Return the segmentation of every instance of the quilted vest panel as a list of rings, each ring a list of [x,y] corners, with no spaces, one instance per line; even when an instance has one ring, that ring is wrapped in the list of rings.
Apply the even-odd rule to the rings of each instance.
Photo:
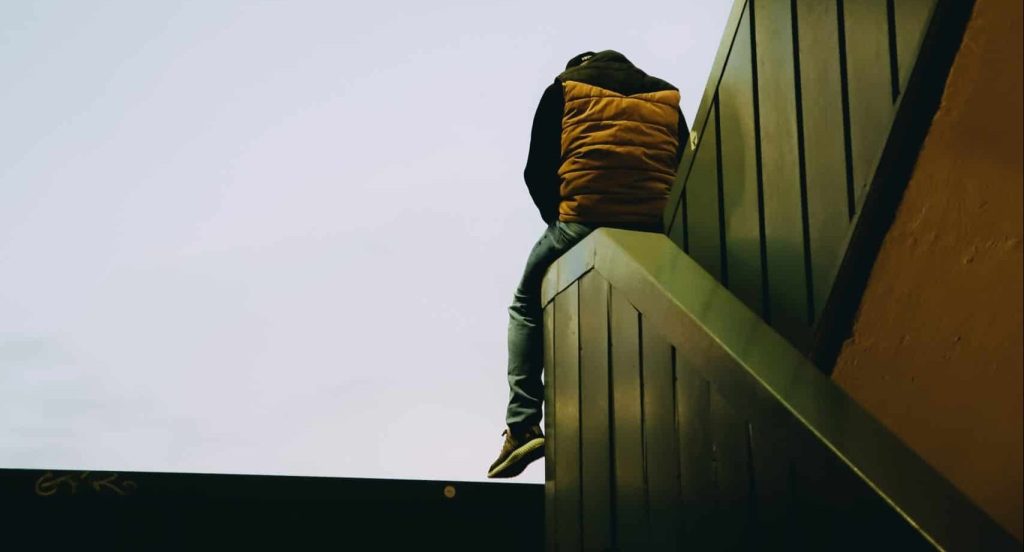
[[[679,91],[671,90],[624,95],[594,85],[568,80],[564,82],[564,109],[561,140],[562,162],[559,169],[561,201],[559,208],[559,220],[597,224],[658,224],[675,175],[678,144],[678,115]]]

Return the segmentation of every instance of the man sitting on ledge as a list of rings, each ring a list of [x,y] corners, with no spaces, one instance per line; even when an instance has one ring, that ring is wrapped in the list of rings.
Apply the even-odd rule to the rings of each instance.
[[[544,274],[554,261],[599,226],[658,232],[662,231],[662,212],[668,197],[688,130],[679,106],[679,91],[666,81],[647,75],[618,52],[608,50],[596,53],[588,51],[573,58],[543,94],[533,122],[530,147],[524,178],[533,200],[548,227],[532,249],[509,311],[508,344],[508,378],[510,392],[503,446],[487,474],[490,479],[518,476],[528,464],[544,455],[544,437],[539,425],[542,417],[543,323],[540,293]]]

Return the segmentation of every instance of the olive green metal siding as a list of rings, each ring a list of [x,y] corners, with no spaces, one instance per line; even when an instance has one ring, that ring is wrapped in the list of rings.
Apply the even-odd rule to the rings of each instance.
[[[810,323],[814,321],[826,303],[838,265],[837,258],[845,245],[851,213],[847,190],[844,123],[842,74],[838,69],[840,46],[836,29],[838,17],[836,2],[805,2],[797,10],[798,48],[800,82],[814,83],[814,93],[801,94],[801,144],[804,187],[806,193],[808,249],[811,293],[810,302],[815,308]]]
[[[553,550],[675,550],[685,546],[713,550],[760,549],[805,549],[856,550],[891,546],[901,550],[925,550],[934,548],[862,482],[843,472],[850,469],[828,459],[828,450],[806,437],[805,450],[771,447],[780,438],[766,432],[689,364],[706,360],[699,355],[678,355],[674,346],[617,290],[593,270],[554,298],[548,309],[554,311],[554,393],[548,462],[553,465],[554,527],[549,529]],[[587,420],[579,414],[596,410],[597,419]],[[585,315],[584,289],[593,306]],[[791,430],[801,435],[807,431],[794,426]],[[606,395],[594,398],[595,387]]]
[[[837,550],[1015,549],[1019,544],[812,366],[810,362],[663,235],[601,228],[556,262],[544,281],[545,331],[550,337],[546,414],[549,431],[548,461],[549,550],[733,550],[738,549]]]
[[[719,181],[717,185],[721,190],[722,203],[720,209],[722,220],[720,227],[721,256],[724,260],[721,279],[755,311],[763,314],[764,272],[761,261],[761,207],[763,203],[763,193],[758,175],[755,109],[753,75],[749,69],[753,54],[749,31],[751,18],[745,13],[741,19],[731,56],[735,63],[725,66],[715,105],[713,133],[717,136]],[[693,232],[694,239],[698,239],[703,232]],[[693,186],[698,189],[704,186]]]
[[[554,459],[558,456],[553,437],[554,432],[553,421],[557,416],[555,399],[556,393],[556,379],[554,375],[554,346],[555,308],[546,308],[544,312],[544,366],[548,368],[543,371],[545,388],[544,415],[544,433],[552,438],[547,439],[545,445],[546,460],[545,465],[545,503],[546,549],[550,552],[555,550],[556,537],[553,529],[557,526],[555,502],[556,491],[555,464]]]
[[[644,455],[649,523],[649,542],[662,549],[675,550],[679,545],[679,472],[677,439],[675,421],[674,368],[674,350],[667,340],[653,328],[650,322],[641,316],[639,320],[641,359],[641,369]]]
[[[869,189],[875,181],[879,161],[937,0],[811,0],[738,0],[695,121],[665,215],[666,234],[752,309],[802,350],[811,350],[820,319],[828,314],[830,302],[843,297],[832,289]]]
[[[580,352],[580,423],[581,457],[592,459],[581,465],[581,480],[587,482],[581,489],[581,519],[585,521],[582,527],[582,545],[585,550],[605,550],[610,547],[612,530],[611,525],[612,467],[610,455],[606,453],[611,448],[610,422],[610,382],[607,323],[608,303],[610,291],[607,282],[592,273],[582,277],[579,284],[580,322],[580,341],[593,344]]]
[[[682,193],[680,209],[682,216],[689,223],[681,229],[687,251],[709,271],[719,279],[723,278],[723,269],[725,265],[722,253],[722,208],[724,204],[719,183],[718,145],[715,118],[712,113],[712,123],[694,158],[693,169],[697,177],[708,185],[684,189]],[[691,227],[704,229],[692,234],[687,230]]]
[[[559,411],[554,420],[554,426],[551,440],[557,453],[554,457],[554,477],[558,483],[558,491],[554,498],[554,505],[558,542],[568,549],[578,549],[580,541],[580,526],[572,520],[578,520],[580,515],[580,402],[579,321],[578,284],[574,284],[564,293],[559,295],[554,304],[554,342],[553,346],[556,401]]]
[[[611,359],[611,423],[609,429],[612,446],[610,451],[613,468],[613,490],[614,500],[613,527],[615,543],[624,548],[638,548],[647,540],[648,505],[645,497],[641,383],[638,314],[624,297],[613,292],[609,304],[609,349],[607,353]]]

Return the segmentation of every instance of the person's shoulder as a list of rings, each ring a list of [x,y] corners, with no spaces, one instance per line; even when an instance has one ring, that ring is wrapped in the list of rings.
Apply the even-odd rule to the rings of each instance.
[[[612,50],[607,50],[598,53],[585,63],[562,72],[556,77],[556,81],[563,82],[578,82],[602,88],[626,95],[641,93],[668,91],[678,91],[677,87],[664,79],[648,74],[634,64],[630,60],[620,53]]]
[[[647,81],[647,87],[657,91],[666,90],[670,90],[679,91],[678,87],[663,79],[644,73],[644,77]]]

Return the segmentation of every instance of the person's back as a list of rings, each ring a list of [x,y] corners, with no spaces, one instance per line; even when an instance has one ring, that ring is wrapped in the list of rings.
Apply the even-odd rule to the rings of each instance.
[[[557,220],[595,225],[616,224],[658,226],[679,159],[681,138],[688,133],[679,106],[679,91],[664,80],[647,75],[619,53],[611,50],[578,55],[544,92],[534,120],[529,156],[524,176],[531,194],[547,223]]]
[[[510,308],[508,379],[511,393],[506,414],[507,431],[499,456],[488,471],[488,477],[512,477],[519,474],[529,463],[543,455],[544,439],[539,427],[543,390],[541,378],[543,353],[540,284],[550,264],[597,227],[606,226],[652,231],[661,230],[661,217],[679,161],[687,129],[679,106],[679,92],[673,85],[644,73],[618,52],[608,50],[597,53],[587,52],[571,59],[566,68],[544,92],[534,118],[529,157],[524,175],[528,189],[548,227],[533,249]]]
[[[558,78],[564,89],[564,106],[561,128],[560,196],[559,220],[599,225],[624,224],[659,225],[678,162],[679,91],[665,81],[646,75],[617,52],[607,51],[597,54],[586,63],[563,72]]]

